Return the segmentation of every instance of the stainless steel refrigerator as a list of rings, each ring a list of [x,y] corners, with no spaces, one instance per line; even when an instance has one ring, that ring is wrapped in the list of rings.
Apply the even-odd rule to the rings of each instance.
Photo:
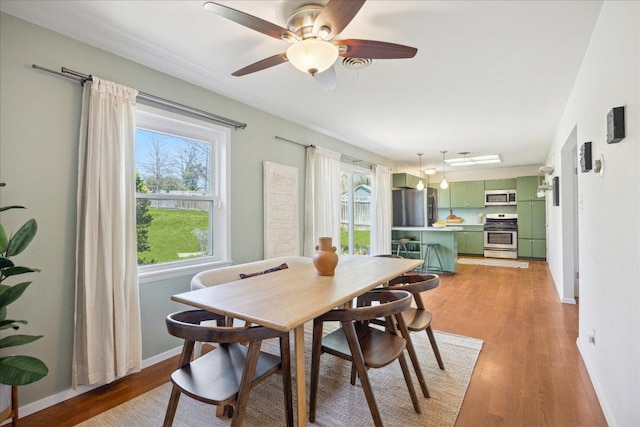
[[[426,188],[422,191],[414,189],[400,189],[392,191],[393,215],[393,227],[430,227],[437,219],[437,190],[433,188]]]

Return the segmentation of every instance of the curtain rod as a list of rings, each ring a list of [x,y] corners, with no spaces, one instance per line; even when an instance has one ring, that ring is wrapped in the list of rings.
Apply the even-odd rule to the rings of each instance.
[[[245,129],[247,124],[223,117],[195,108],[139,91],[138,93],[138,97],[144,100],[190,113],[203,118],[227,125],[237,128]],[[32,64],[32,68],[38,69],[50,73],[81,82],[83,84],[87,81],[92,81],[92,76],[62,67],[61,72],[60,72],[36,65],[37,64]]]
[[[355,164],[356,163],[360,163],[366,165],[367,165],[371,168],[375,166],[376,166],[376,164],[352,157],[347,155],[341,154],[341,158],[344,158],[350,161]],[[310,144],[306,144],[278,136],[275,136],[275,138],[284,141],[292,143],[303,146],[307,148],[309,147],[313,147],[315,148],[317,146]]]

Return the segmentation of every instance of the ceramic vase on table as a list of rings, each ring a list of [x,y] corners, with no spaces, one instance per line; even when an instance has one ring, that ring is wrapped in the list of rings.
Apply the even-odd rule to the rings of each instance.
[[[338,256],[336,252],[336,247],[332,245],[332,237],[319,237],[319,245],[315,246],[315,251],[313,255],[313,262],[319,276],[333,276],[338,262]]]

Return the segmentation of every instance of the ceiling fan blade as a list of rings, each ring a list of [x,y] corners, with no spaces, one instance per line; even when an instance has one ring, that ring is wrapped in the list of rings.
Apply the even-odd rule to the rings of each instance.
[[[345,57],[357,58],[380,59],[390,59],[411,58],[416,55],[418,49],[411,47],[392,43],[368,40],[349,39],[347,40],[339,40],[332,42],[338,46],[346,46],[347,50],[343,54],[341,50],[340,56]]]
[[[297,36],[289,30],[272,23],[229,7],[213,2],[206,2],[203,6],[205,9],[216,14],[246,27],[254,30],[277,39],[282,40],[284,35],[291,37],[296,40],[298,40]]]
[[[259,71],[278,65],[283,63],[288,62],[286,55],[286,51],[275,55],[252,64],[243,68],[232,73],[233,76],[242,76]]]
[[[320,73],[315,74],[314,78],[319,84],[324,91],[327,92],[335,90],[337,86],[337,80],[335,68],[336,67],[332,66],[324,71]]]
[[[338,35],[351,21],[362,7],[366,0],[329,0],[315,20],[314,23],[313,34],[317,34],[321,27],[328,27],[331,31],[328,36],[324,37],[325,40],[329,40]]]

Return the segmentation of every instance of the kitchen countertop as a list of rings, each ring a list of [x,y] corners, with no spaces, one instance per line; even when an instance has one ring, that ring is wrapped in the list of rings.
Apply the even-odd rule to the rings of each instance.
[[[463,228],[459,226],[449,226],[444,227],[393,227],[392,230],[418,231],[429,231],[446,232],[463,231]]]

